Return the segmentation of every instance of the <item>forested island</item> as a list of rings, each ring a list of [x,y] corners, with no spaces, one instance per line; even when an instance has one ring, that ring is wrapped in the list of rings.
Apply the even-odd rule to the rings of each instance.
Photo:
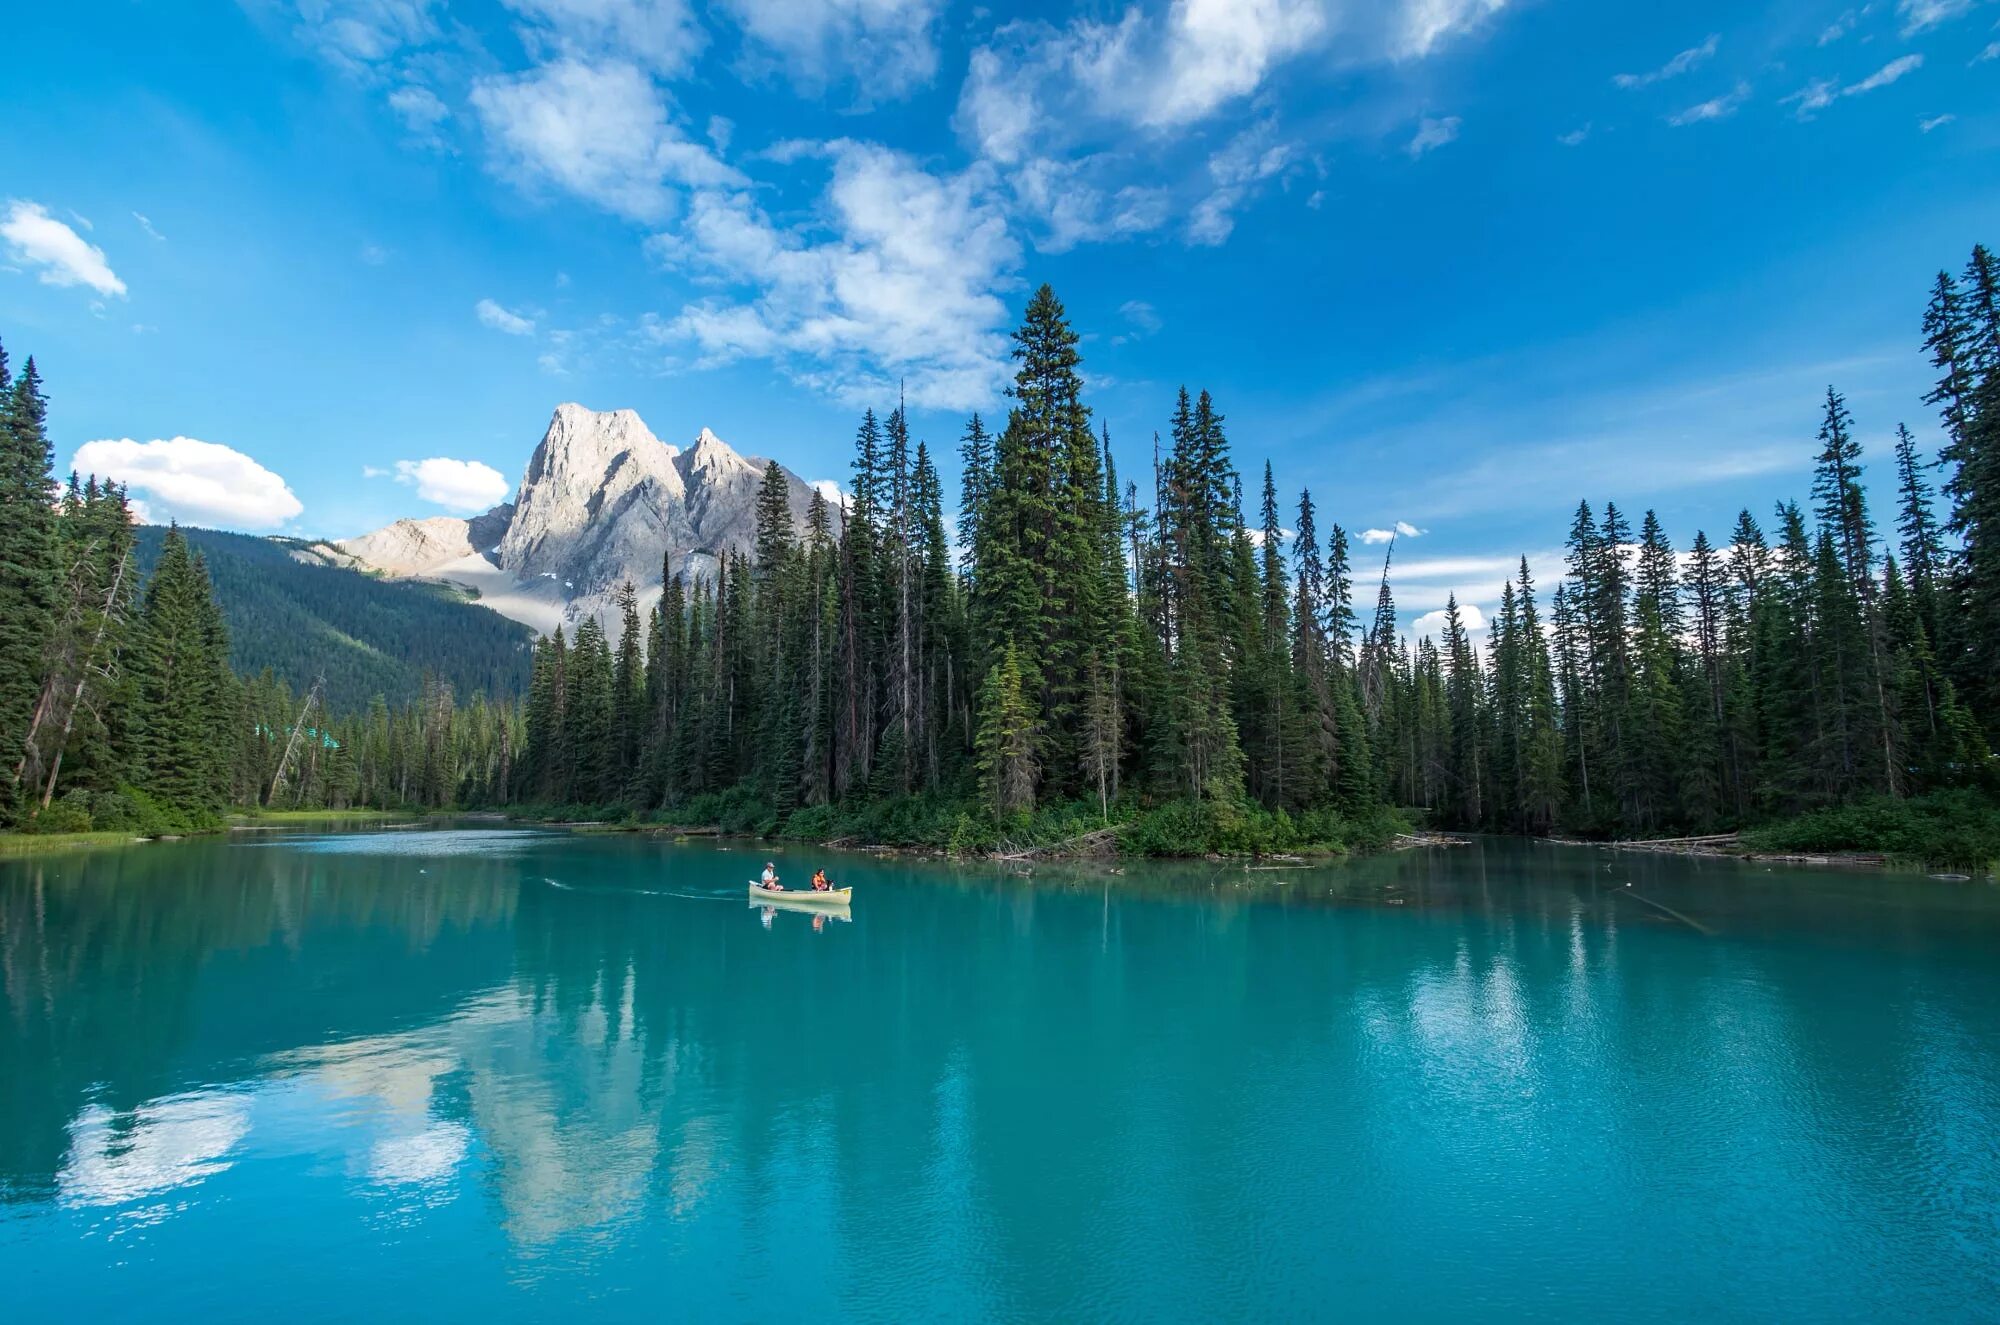
[[[1005,420],[968,420],[952,537],[937,466],[900,407],[861,419],[845,509],[816,496],[801,531],[776,464],[766,472],[754,549],[698,576],[663,563],[661,603],[642,617],[637,586],[621,587],[622,629],[589,620],[536,641],[526,695],[490,694],[426,673],[415,698],[361,704],[267,670],[239,677],[206,560],[181,530],[167,530],[143,584],[126,494],[112,483],[54,480],[42,381],[31,359],[15,377],[0,358],[0,749],[0,818],[18,831],[170,834],[214,827],[231,808],[507,809],[517,813],[971,852],[1081,838],[1147,854],[1336,850],[1380,844],[1407,825],[1594,838],[1696,835],[1743,829],[1769,848],[1879,850],[1914,859],[1986,864],[2000,857],[1991,739],[2000,717],[2000,271],[1983,245],[1960,274],[1939,273],[1920,326],[1946,445],[1934,464],[1899,425],[1893,530],[1869,509],[1853,421],[1837,389],[1825,395],[1809,506],[1787,499],[1677,548],[1652,511],[1579,503],[1559,584],[1536,585],[1524,557],[1480,646],[1450,603],[1442,639],[1404,637],[1384,567],[1356,565],[1348,537],[1307,491],[1282,497],[1269,464],[1252,469],[1249,501],[1220,410],[1207,392],[1180,392],[1144,483],[1116,474],[1109,440],[1085,403],[1077,334],[1048,286],[1035,293],[1012,340],[1018,367]]]

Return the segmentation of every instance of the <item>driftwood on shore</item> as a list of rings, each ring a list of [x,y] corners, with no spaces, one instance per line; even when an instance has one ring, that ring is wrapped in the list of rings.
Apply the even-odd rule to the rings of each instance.
[[[1550,844],[1620,851],[1634,851],[1685,856],[1735,859],[1762,863],[1865,868],[1887,865],[1887,857],[1881,853],[1859,852],[1812,853],[1770,853],[1748,850],[1742,846],[1739,832],[1655,839],[1594,841],[1549,838]]]
[[[1094,856],[1116,854],[1118,828],[1107,826],[1070,837],[1057,842],[1025,848],[1004,844],[991,855],[994,860],[1016,861],[1055,856]]]
[[[1404,849],[1426,847],[1455,847],[1471,845],[1471,838],[1436,832],[1424,831],[1413,833],[1400,833],[1395,836],[1394,844],[1397,849]]]

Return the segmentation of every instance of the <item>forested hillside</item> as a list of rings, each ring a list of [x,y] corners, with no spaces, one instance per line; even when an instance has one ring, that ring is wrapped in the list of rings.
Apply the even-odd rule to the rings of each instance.
[[[427,671],[465,697],[479,692],[503,700],[525,691],[533,632],[436,584],[378,579],[347,569],[299,561],[285,541],[203,529],[183,529],[187,542],[205,561],[230,634],[232,667],[241,675],[254,676],[267,668],[302,692],[323,671],[328,705],[336,712],[358,712],[379,694],[396,707],[419,698]],[[150,575],[166,531],[160,526],[138,528],[138,554],[142,575]]]

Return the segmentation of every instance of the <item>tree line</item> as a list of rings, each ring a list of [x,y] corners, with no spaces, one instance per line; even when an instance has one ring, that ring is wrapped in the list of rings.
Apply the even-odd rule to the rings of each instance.
[[[864,416],[856,436],[852,500],[838,512],[816,497],[803,532],[793,529],[776,466],[766,475],[755,547],[691,583],[663,564],[661,603],[642,621],[630,585],[616,636],[589,622],[538,644],[515,797],[557,803],[671,808],[710,793],[754,794],[776,820],[815,807],[929,795],[1006,824],[1054,805],[1088,805],[1108,821],[1172,807],[1198,818],[1367,816],[1383,805],[1419,807],[1447,825],[1521,832],[1638,835],[1712,831],[1860,800],[1987,784],[1991,724],[2000,719],[1991,512],[2000,499],[1995,262],[1980,246],[1961,277],[1940,274],[1923,327],[1948,445],[1934,466],[1898,428],[1896,531],[1884,536],[1869,508],[1854,421],[1837,389],[1825,397],[1810,506],[1788,501],[1676,549],[1655,513],[1579,504],[1558,584],[1538,586],[1526,561],[1505,585],[1483,646],[1450,601],[1441,638],[1409,639],[1400,628],[1386,565],[1367,620],[1357,613],[1348,534],[1322,521],[1309,490],[1282,502],[1266,464],[1251,519],[1221,413],[1208,393],[1181,391],[1144,490],[1116,476],[1109,438],[1085,405],[1077,336],[1051,289],[1036,292],[1012,341],[1017,370],[1000,430],[975,414],[959,442],[963,477],[952,546],[934,462],[901,409]]]
[[[800,526],[775,463],[759,491],[754,545],[696,576],[663,559],[658,602],[642,614],[637,586],[621,586],[615,631],[591,619],[537,641],[524,700],[460,699],[433,677],[414,702],[327,717],[270,674],[237,680],[202,561],[172,532],[139,601],[121,491],[90,481],[54,500],[33,364],[7,388],[7,519],[0,571],[0,732],[25,756],[5,795],[17,819],[60,777],[81,795],[135,791],[208,813],[232,803],[581,806],[831,837],[864,809],[912,840],[976,846],[1055,814],[1069,825],[1120,824],[1142,845],[1164,849],[1298,846],[1366,839],[1408,806],[1448,826],[1541,834],[1662,835],[1722,830],[1828,807],[1990,785],[1989,735],[2000,720],[2000,306],[1992,253],[1978,246],[1962,274],[1940,273],[1922,324],[1946,446],[1935,463],[1898,427],[1894,532],[1870,510],[1854,420],[1836,389],[1823,402],[1810,504],[1785,501],[1677,549],[1654,513],[1580,503],[1556,584],[1538,585],[1526,560],[1505,584],[1483,644],[1451,600],[1439,639],[1402,632],[1386,562],[1369,612],[1358,605],[1349,538],[1305,490],[1283,500],[1267,463],[1248,507],[1223,414],[1207,391],[1180,391],[1144,485],[1117,476],[1109,434],[1086,405],[1078,335],[1047,285],[1033,295],[1012,341],[1016,372],[997,431],[975,413],[957,443],[963,476],[950,523],[934,455],[901,406],[863,416],[855,437],[851,496],[836,505],[817,492]]]
[[[108,830],[160,835],[211,827],[226,808],[247,806],[444,806],[508,792],[504,764],[520,737],[517,705],[454,704],[450,685],[426,675],[421,696],[392,713],[380,697],[364,712],[330,716],[323,694],[310,708],[268,669],[246,680],[230,670],[231,640],[205,558],[180,529],[166,530],[143,578],[139,531],[123,488],[94,478],[55,483],[42,378],[31,358],[16,377],[0,349],[0,752],[0,824],[43,831]]]

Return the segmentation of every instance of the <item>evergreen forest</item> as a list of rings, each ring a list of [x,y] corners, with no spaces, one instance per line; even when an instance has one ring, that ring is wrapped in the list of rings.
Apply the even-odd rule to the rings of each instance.
[[[1088,837],[1159,855],[1339,849],[1377,844],[1407,825],[1570,837],[1663,838],[1756,829],[1766,842],[1816,848],[1880,844],[1917,858],[1989,860],[2000,855],[1991,749],[2000,712],[2000,265],[1983,245],[1931,287],[1919,334],[1935,386],[1911,407],[1936,412],[1945,444],[1933,459],[1900,424],[1890,454],[1866,455],[1837,386],[1817,404],[1811,489],[1677,539],[1641,501],[1580,500],[1567,530],[1564,574],[1541,585],[1523,558],[1480,641],[1451,602],[1440,638],[1404,634],[1385,565],[1359,565],[1347,531],[1322,513],[1338,495],[1281,489],[1270,465],[1239,462],[1220,405],[1204,390],[1180,390],[1144,474],[1118,474],[1109,437],[1086,403],[1077,332],[1047,285],[1032,295],[1015,334],[1006,416],[969,418],[955,444],[962,480],[952,495],[901,405],[858,421],[846,509],[818,497],[796,528],[776,465],[764,477],[754,547],[693,579],[663,560],[660,603],[642,616],[631,584],[615,631],[589,619],[534,643],[525,694],[512,690],[503,628],[473,667],[404,653],[402,684],[311,686],[287,643],[235,644],[203,536],[171,528],[142,559],[122,490],[91,478],[57,486],[38,370],[0,373],[0,747],[8,751],[0,813],[16,826],[174,831],[211,823],[230,806],[507,807],[533,813],[967,851]],[[233,633],[298,637],[279,612],[237,612]],[[1893,502],[1871,502],[1866,473],[1893,474]]]

